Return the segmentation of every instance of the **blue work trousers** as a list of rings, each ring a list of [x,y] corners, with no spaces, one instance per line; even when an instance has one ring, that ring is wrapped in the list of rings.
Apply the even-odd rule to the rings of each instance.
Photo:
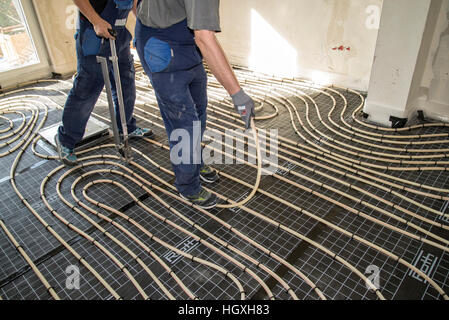
[[[148,39],[142,39],[136,38],[137,48],[143,67],[149,77],[155,92],[159,107],[165,126],[168,137],[172,137],[174,141],[170,141],[171,159],[173,170],[175,174],[175,186],[181,194],[188,197],[197,195],[201,190],[200,171],[203,166],[202,151],[201,142],[206,128],[208,99],[207,98],[207,74],[202,63],[188,70],[173,72],[164,72],[152,73],[145,59],[144,47]],[[173,150],[183,139],[176,140],[178,136],[177,132],[184,133],[188,133],[190,150],[183,149],[180,153],[175,156],[188,160],[181,163],[173,160]],[[184,152],[189,152],[188,157],[180,154]]]
[[[104,87],[104,81],[102,73],[101,66],[97,61],[95,55],[84,56],[78,34],[76,47],[77,59],[77,74],[74,80],[73,87],[69,93],[68,98],[64,107],[62,119],[63,124],[58,130],[61,143],[65,147],[73,149],[83,138],[88,120],[101,93]],[[127,43],[125,48],[118,52],[120,74],[128,132],[132,132],[136,130],[136,121],[133,115],[136,95],[134,61],[130,51],[129,46]],[[117,95],[112,65],[109,61],[109,72],[111,81],[113,97],[116,113],[117,123],[120,131],[122,131]]]

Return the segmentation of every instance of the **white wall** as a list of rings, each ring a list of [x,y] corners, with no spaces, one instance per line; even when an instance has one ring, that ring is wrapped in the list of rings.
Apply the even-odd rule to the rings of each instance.
[[[367,91],[370,77],[378,31],[377,29],[383,0],[235,0],[234,0],[221,0],[221,19],[222,33],[218,36],[232,63],[270,74],[301,77]],[[343,51],[333,49],[341,46],[345,47]]]
[[[368,87],[377,36],[377,27],[383,0],[221,0],[221,23],[223,32],[218,36],[232,63],[268,73],[306,78],[331,83],[365,91]],[[73,35],[74,30],[67,27],[74,24],[73,4],[72,0],[33,0],[47,45],[54,72],[65,74],[75,71],[76,64]],[[333,49],[341,46],[345,47],[343,51]]]
[[[370,117],[370,121],[386,125],[391,125],[390,116],[401,118],[408,118],[410,110],[408,109],[410,93],[414,91],[412,84],[419,72],[417,62],[422,53],[422,45],[425,40],[424,36],[430,8],[431,0],[384,0],[383,8],[377,45],[368,94],[364,110]]]
[[[33,0],[34,7],[40,24],[41,31],[45,40],[53,72],[65,75],[72,73],[76,70],[76,60],[74,35],[75,31],[75,20],[77,16],[76,6],[74,5],[72,0]]]
[[[421,65],[424,71],[418,75],[414,89],[411,93],[409,101],[411,112],[418,110],[423,110],[426,117],[441,121],[449,122],[449,0],[433,0],[431,10],[428,21],[427,40],[425,44],[428,50],[423,50],[423,55],[418,63]]]
[[[381,22],[368,94],[364,110],[369,116],[370,121],[391,127],[390,116],[401,118],[414,119],[418,110],[423,110],[426,118],[449,122],[449,0],[384,0]]]
[[[51,67],[53,72],[64,75],[73,74],[76,70],[77,61],[76,60],[76,45],[74,37],[78,15],[78,10],[72,0],[32,0],[38,17],[42,33],[46,43],[50,58]],[[135,17],[130,13],[127,26],[130,32],[134,35],[135,21]]]

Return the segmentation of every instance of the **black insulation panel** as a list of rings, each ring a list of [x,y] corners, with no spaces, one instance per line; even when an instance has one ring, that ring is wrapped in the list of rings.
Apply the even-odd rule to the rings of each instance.
[[[304,157],[332,168],[327,169],[292,156],[295,151],[281,146],[279,164],[310,179],[334,188],[356,198],[357,202],[288,172],[278,171],[278,176],[311,189],[337,201],[339,206],[273,176],[263,176],[260,188],[312,214],[308,215],[258,192],[245,206],[305,237],[307,241],[242,209],[212,209],[212,214],[283,259],[305,275],[330,300],[370,300],[379,299],[375,292],[367,289],[365,281],[340,261],[311,243],[317,243],[337,255],[372,280],[373,270],[379,270],[379,290],[386,299],[407,299],[440,300],[444,297],[430,284],[408,267],[377,250],[344,234],[342,230],[355,234],[410,263],[430,277],[443,291],[448,292],[449,257],[447,245],[365,204],[380,208],[448,241],[448,218],[426,210],[385,190],[387,183],[377,183],[385,188],[351,179],[336,172],[345,170],[316,157]],[[277,279],[281,278],[299,299],[316,300],[320,298],[314,289],[289,268],[224,226],[202,213],[160,192],[155,191],[165,202],[202,228],[227,244],[219,243],[174,214],[132,180],[110,173],[99,173],[85,178],[76,186],[75,195],[83,200],[83,187],[94,180],[107,179],[121,183],[138,199],[139,204],[117,186],[105,183],[95,184],[88,189],[88,196],[123,213],[143,229],[107,210],[88,204],[107,220],[80,209],[90,220],[86,219],[63,202],[56,190],[59,177],[69,169],[63,168],[50,177],[45,189],[45,198],[60,217],[96,241],[94,245],[86,238],[69,228],[47,208],[40,195],[41,182],[61,164],[53,159],[43,159],[35,155],[30,144],[21,156],[16,171],[15,181],[19,191],[36,213],[124,299],[143,299],[142,295],[117,262],[126,268],[149,298],[159,300],[168,298],[144,268],[143,263],[177,300],[189,298],[169,272],[143,248],[142,244],[161,259],[197,298],[211,300],[232,300],[241,298],[238,286],[222,273],[193,259],[182,257],[160,243],[153,241],[145,230],[176,248],[221,267],[238,279],[248,299],[270,299],[260,282],[264,282],[276,299],[286,300],[294,298]],[[19,154],[18,150],[0,158],[0,217],[9,231],[61,299],[114,299],[113,295],[95,275],[54,237],[23,203],[11,184],[10,170]],[[255,122],[260,129],[279,129],[279,135],[295,142],[294,147],[326,148],[343,156],[341,151],[327,146],[338,140],[358,147],[363,145],[336,134],[321,122],[310,99],[308,116],[313,129],[306,119],[307,110],[303,100],[282,90],[293,85],[314,100],[325,123],[334,128],[327,116],[334,104],[328,93],[335,98],[336,109],[329,118],[343,127],[340,115],[346,99],[348,107],[343,119],[350,125],[375,133],[380,131],[363,127],[352,119],[351,114],[362,103],[361,96],[354,92],[338,88],[330,90],[304,87],[305,83],[298,81],[275,81],[270,77],[237,69],[237,74],[245,88],[266,91],[267,104],[258,99],[258,116],[267,116],[274,113],[273,103],[279,110],[279,114],[269,119]],[[39,278],[1,228],[0,230],[0,298],[5,299],[53,299]],[[47,115],[45,127],[59,122],[70,82],[50,81],[29,86],[25,91],[4,95],[0,100],[0,111],[17,126],[21,123],[19,114],[7,112],[7,99],[11,98],[25,106],[32,101],[26,95],[40,95],[40,111],[38,123]],[[166,130],[147,121],[162,125],[159,112],[155,108],[154,95],[144,74],[137,72],[138,94],[136,112],[139,126],[154,128],[156,141],[167,145]],[[422,189],[420,185],[449,189],[449,173],[443,170],[417,171],[377,171],[406,180],[414,184],[398,183],[416,190],[437,194],[446,199],[449,195]],[[60,186],[62,196],[75,205],[71,192],[72,183],[81,175],[97,169],[123,170],[115,164],[97,164],[81,168],[64,179]],[[131,144],[164,168],[171,170],[168,151],[146,141],[136,140]],[[222,176],[220,183],[210,188],[231,199],[244,199],[252,190]],[[445,214],[449,214],[448,200],[435,199],[405,190],[396,190],[409,199]],[[257,174],[256,169],[245,165],[217,165],[217,169],[253,185]],[[227,96],[210,76],[211,107],[209,115],[236,122],[213,109],[232,111],[230,106],[215,101],[215,95]],[[143,205],[225,252],[225,257],[149,213],[139,203]],[[134,161],[169,183],[173,183],[173,176],[161,171],[140,155],[136,155]],[[394,135],[448,134],[447,126],[430,127],[389,134]],[[304,125],[295,118],[296,127],[310,142],[304,140],[295,133],[289,113],[285,106],[286,99],[295,105]],[[426,219],[439,223],[442,227],[434,226],[385,203],[389,201]],[[83,156],[117,155],[113,146],[88,152]],[[104,95],[94,110],[96,116],[109,118]],[[57,155],[44,141],[37,141],[36,151],[51,156]],[[349,158],[375,165],[391,165],[380,161],[345,154]],[[445,142],[411,146],[415,148],[446,149]],[[173,191],[139,170],[128,165],[136,173],[146,177],[148,181],[167,190]],[[345,205],[376,219],[372,221],[346,210]],[[377,220],[417,236],[413,238],[384,226]],[[369,152],[390,152],[383,147],[362,146]],[[73,270],[79,270],[79,288],[73,288]],[[6,152],[19,143],[19,139],[10,145],[1,147],[0,152]],[[230,244],[248,256],[251,261],[229,249]],[[363,189],[365,193],[358,192],[339,181],[346,182]],[[119,224],[136,238],[131,238],[111,222]],[[319,222],[317,218],[327,221],[340,230]],[[216,128],[216,121],[209,119],[209,128]],[[437,247],[422,240],[429,239],[441,245]],[[100,246],[112,254],[113,259],[100,250]],[[0,130],[8,125],[4,119],[0,124]],[[362,113],[357,113],[356,118],[365,121]],[[416,124],[423,123],[419,118],[411,120]],[[420,141],[431,141],[436,139],[423,137]],[[31,112],[25,109],[24,115],[30,118]],[[129,252],[140,258],[140,265]],[[373,142],[365,137],[359,137],[362,141]],[[337,179],[329,179],[317,171]],[[41,105],[49,107],[47,114]],[[399,146],[385,143],[380,146]],[[271,275],[260,264],[272,271]],[[308,131],[320,137],[316,139]],[[398,152],[398,156],[409,154]],[[414,165],[403,164],[404,168]],[[343,134],[350,134],[337,128]]]

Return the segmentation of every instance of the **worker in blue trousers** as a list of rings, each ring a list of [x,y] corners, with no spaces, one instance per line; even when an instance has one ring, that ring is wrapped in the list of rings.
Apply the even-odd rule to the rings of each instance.
[[[176,163],[171,152],[172,165],[176,177],[175,186],[183,198],[205,209],[211,209],[217,205],[217,197],[204,189],[202,183],[214,183],[219,179],[216,171],[203,164],[201,142],[206,127],[207,113],[207,76],[203,63],[204,58],[213,74],[232,97],[236,110],[244,120],[248,130],[254,114],[254,102],[241,88],[221,46],[214,33],[220,32],[219,0],[135,0],[137,20],[135,35],[136,47],[142,64],[153,86],[164,123],[169,138],[180,129],[189,132],[191,149],[189,153],[190,161],[186,162]],[[170,141],[170,147],[172,151],[177,144],[179,141]],[[198,129],[198,122],[202,130]]]
[[[82,141],[89,118],[104,87],[104,81],[101,66],[97,61],[96,56],[110,57],[111,53],[109,39],[114,37],[108,31],[112,29],[116,31],[116,44],[120,75],[124,99],[125,114],[129,138],[149,137],[153,134],[151,130],[137,127],[133,114],[136,95],[134,61],[130,51],[130,43],[132,36],[126,28],[127,18],[134,5],[134,0],[74,0],[80,11],[76,36],[77,74],[65,105],[62,118],[62,123],[55,138],[59,156],[63,163],[70,166],[76,165],[77,159],[74,149],[77,144]],[[117,124],[120,132],[122,132],[115,81],[111,81],[113,98],[116,112]],[[114,79],[112,64],[109,66],[111,79]]]

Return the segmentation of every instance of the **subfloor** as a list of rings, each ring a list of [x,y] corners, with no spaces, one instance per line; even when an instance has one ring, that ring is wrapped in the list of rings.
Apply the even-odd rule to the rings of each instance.
[[[257,101],[257,127],[278,134],[278,150],[272,142],[265,157],[275,169],[262,177],[258,193],[241,208],[211,210],[209,215],[182,202],[172,188],[173,182],[166,135],[149,81],[139,68],[137,74],[138,94],[135,113],[140,126],[154,128],[155,139],[133,141],[134,161],[128,164],[120,160],[110,140],[79,155],[81,166],[66,169],[55,158],[56,152],[36,134],[39,130],[59,122],[66,96],[72,86],[70,81],[42,81],[0,96],[0,298],[5,299],[206,299],[210,300],[265,299],[331,299],[419,299],[442,300],[449,291],[449,218],[448,126],[416,118],[407,130],[386,130],[372,125],[360,112],[364,97],[357,92],[335,87],[323,88],[298,80],[281,79],[237,69],[236,73],[245,88]],[[221,172],[220,183],[209,187],[221,197],[221,202],[243,200],[250,194],[257,175],[255,158],[244,156],[244,163],[235,164],[232,136],[227,147],[205,141],[217,150],[208,152],[224,162],[224,151],[232,164],[213,165]],[[242,128],[224,91],[211,76],[209,82],[209,117],[207,137],[222,131]],[[94,116],[105,123],[109,119],[106,98],[103,94],[94,111]]]

